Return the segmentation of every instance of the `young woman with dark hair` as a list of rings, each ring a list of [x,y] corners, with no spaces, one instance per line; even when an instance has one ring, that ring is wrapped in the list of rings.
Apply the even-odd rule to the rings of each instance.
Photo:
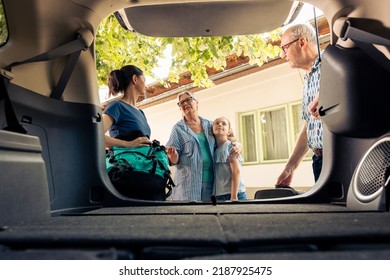
[[[104,110],[103,115],[103,121],[105,137],[105,142],[107,149],[113,146],[122,147],[138,147],[151,145],[152,141],[150,140],[151,130],[143,111],[139,109],[135,106],[139,97],[144,95],[146,90],[145,77],[142,70],[133,65],[127,65],[118,70],[113,70],[108,77],[108,86],[111,94],[123,93],[122,99],[112,101]],[[105,133],[108,131],[108,135]]]

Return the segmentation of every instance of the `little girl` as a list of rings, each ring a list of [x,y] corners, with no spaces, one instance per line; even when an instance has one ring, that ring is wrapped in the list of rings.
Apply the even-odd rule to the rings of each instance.
[[[233,133],[228,118],[221,117],[214,120],[212,128],[216,141],[217,148],[214,153],[215,165],[215,176],[216,196],[217,200],[246,200],[247,198],[245,187],[240,175],[242,160],[241,154],[237,157],[228,156],[233,146],[231,140],[234,141]]]

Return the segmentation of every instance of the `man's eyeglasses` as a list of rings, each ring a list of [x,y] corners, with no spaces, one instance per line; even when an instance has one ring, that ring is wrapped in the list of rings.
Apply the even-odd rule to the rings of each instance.
[[[183,100],[178,102],[177,105],[180,107],[184,105],[184,103],[188,103],[194,99],[191,97],[189,97]]]
[[[291,44],[292,44],[298,41],[300,38],[298,38],[294,40],[286,44],[285,44],[282,46],[281,47],[285,55],[287,51]]]

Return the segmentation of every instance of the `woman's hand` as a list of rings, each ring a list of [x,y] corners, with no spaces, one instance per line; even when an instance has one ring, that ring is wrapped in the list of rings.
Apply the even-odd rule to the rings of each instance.
[[[234,158],[238,158],[241,153],[242,149],[242,147],[241,143],[237,142],[233,142],[233,141],[231,142],[233,147],[230,152],[229,155],[229,156]]]
[[[165,150],[167,154],[169,160],[171,164],[175,164],[177,163],[179,159],[179,155],[175,148],[173,147],[165,147]]]
[[[152,145],[152,141],[147,137],[143,136],[144,137],[139,137],[131,141],[125,141],[125,147],[137,147],[148,146]]]

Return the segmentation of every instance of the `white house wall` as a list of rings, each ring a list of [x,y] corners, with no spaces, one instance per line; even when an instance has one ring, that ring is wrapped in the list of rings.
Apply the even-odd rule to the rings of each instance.
[[[194,93],[199,101],[199,115],[205,118],[212,120],[223,115],[231,121],[235,133],[239,140],[238,117],[238,113],[259,109],[301,100],[301,93],[303,82],[302,78],[303,72],[296,69],[291,69],[287,63],[284,63],[259,72],[230,81],[214,87]],[[152,139],[158,139],[163,145],[167,142],[173,125],[181,118],[181,113],[175,100],[147,108],[144,110],[152,130]],[[242,170],[242,176],[248,188],[273,187],[278,176],[286,163],[274,164],[261,164],[248,166],[244,166]],[[311,186],[314,184],[311,166],[311,161],[303,161],[294,175],[292,186]],[[248,189],[250,196],[253,194],[254,189]]]

